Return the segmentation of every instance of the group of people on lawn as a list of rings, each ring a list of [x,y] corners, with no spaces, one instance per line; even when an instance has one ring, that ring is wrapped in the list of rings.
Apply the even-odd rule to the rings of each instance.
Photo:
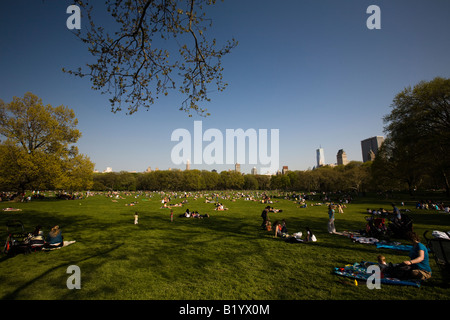
[[[395,270],[402,270],[403,274],[402,275],[405,279],[426,280],[430,278],[432,274],[431,268],[429,262],[429,258],[428,251],[425,245],[420,242],[420,238],[414,231],[407,234],[409,239],[412,243],[412,247],[408,255],[410,259],[397,264],[390,263],[388,268],[384,256],[378,255],[378,262],[382,272],[398,272]],[[298,233],[291,236],[288,233],[285,220],[276,221],[271,225],[268,215],[270,211],[270,206],[266,206],[261,215],[263,221],[261,227],[263,229],[274,232],[274,237],[288,238],[287,242],[302,242],[317,241],[315,236],[309,228],[308,226],[306,229],[306,235],[305,239],[301,239],[301,232]],[[328,207],[328,232],[331,234],[337,233],[334,225],[335,213],[335,206],[331,204]],[[399,209],[393,204],[393,212],[395,219],[401,219],[401,214]]]
[[[286,241],[307,242],[311,241],[315,242],[316,238],[308,226],[306,229],[306,235],[304,239],[301,238],[302,234],[301,232],[294,233],[293,235],[289,235],[287,229],[286,222],[284,219],[280,221],[276,220],[272,225],[270,222],[269,215],[268,217],[269,212],[280,212],[283,210],[276,210],[269,206],[266,206],[261,214],[263,221],[261,225],[261,228],[270,232],[274,232],[274,238],[286,238]]]

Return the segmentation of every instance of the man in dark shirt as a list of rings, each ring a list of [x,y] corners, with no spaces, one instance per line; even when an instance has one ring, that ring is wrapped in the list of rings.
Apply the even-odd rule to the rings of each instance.
[[[271,206],[267,206],[262,212],[261,216],[263,219],[263,221],[261,227],[262,229],[266,229],[266,225],[268,220],[268,214],[270,207]]]

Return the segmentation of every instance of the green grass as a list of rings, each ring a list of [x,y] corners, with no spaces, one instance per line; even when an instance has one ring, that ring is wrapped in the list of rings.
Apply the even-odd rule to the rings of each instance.
[[[0,202],[0,209],[7,207],[21,208],[21,212],[0,212],[1,239],[6,239],[6,220],[19,218],[30,232],[38,223],[45,227],[45,234],[54,223],[61,226],[65,240],[77,240],[73,245],[54,251],[18,255],[11,258],[0,256],[0,299],[78,300],[105,299],[138,300],[142,299],[159,300],[342,300],[350,299],[367,300],[375,299],[398,300],[404,299],[443,300],[450,298],[450,289],[443,285],[442,277],[431,255],[430,260],[434,276],[419,288],[383,285],[380,290],[369,290],[363,282],[356,286],[344,279],[331,273],[334,267],[361,261],[375,261],[378,254],[383,253],[389,262],[400,262],[406,259],[406,253],[351,242],[347,237],[327,234],[327,206],[315,206],[302,209],[292,201],[282,199],[271,205],[284,211],[270,214],[270,220],[285,219],[290,233],[303,231],[307,225],[315,232],[319,242],[307,244],[289,244],[260,228],[263,203],[242,200],[221,200],[229,210],[221,212],[213,210],[214,205],[199,199],[188,198],[189,203],[180,208],[174,208],[174,222],[170,222],[170,209],[161,209],[160,195],[142,196],[137,199],[132,194],[115,202],[105,196],[99,195],[81,200],[44,200],[27,203]],[[359,198],[349,205],[344,214],[336,214],[336,227],[338,231],[362,229],[365,224],[366,208],[390,207],[390,200],[380,200],[373,198]],[[414,222],[415,231],[421,235],[426,230],[450,230],[450,215],[428,211],[415,210],[412,202],[407,204]],[[71,265],[78,265],[81,271],[81,290],[70,290],[66,287],[67,269]],[[178,218],[187,208],[211,215],[207,219]],[[133,225],[135,211],[139,212],[139,225]],[[138,202],[136,206],[125,206],[134,201]]]

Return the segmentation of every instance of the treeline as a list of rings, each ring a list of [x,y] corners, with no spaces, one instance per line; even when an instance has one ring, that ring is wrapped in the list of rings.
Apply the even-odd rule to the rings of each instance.
[[[154,171],[146,173],[115,172],[94,174],[92,190],[97,191],[113,190],[118,191],[133,191],[137,190],[160,191],[164,190],[177,191],[222,190],[287,190],[322,191],[326,192],[333,191],[364,191],[370,186],[371,174],[371,163],[352,162],[344,166],[337,166],[333,167],[327,166],[321,167],[314,170],[300,171],[289,171],[288,173],[270,176],[264,175],[243,174],[232,171],[213,172],[204,170],[168,171],[170,170]]]

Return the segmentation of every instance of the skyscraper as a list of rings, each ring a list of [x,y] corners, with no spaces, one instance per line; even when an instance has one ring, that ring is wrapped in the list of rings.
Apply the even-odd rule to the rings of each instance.
[[[240,165],[241,164],[237,163],[235,165],[235,172],[240,172]]]
[[[363,162],[365,162],[373,160],[374,156],[376,156],[380,147],[384,141],[384,137],[380,136],[375,136],[361,141],[362,155]]]
[[[344,165],[348,164],[347,156],[344,150],[342,149],[340,149],[337,154],[337,165]]]
[[[189,158],[186,162],[186,170],[190,170],[190,161]]]
[[[320,147],[320,148],[316,150],[317,162],[317,167],[319,167],[325,165],[324,155],[324,151],[323,148]]]

